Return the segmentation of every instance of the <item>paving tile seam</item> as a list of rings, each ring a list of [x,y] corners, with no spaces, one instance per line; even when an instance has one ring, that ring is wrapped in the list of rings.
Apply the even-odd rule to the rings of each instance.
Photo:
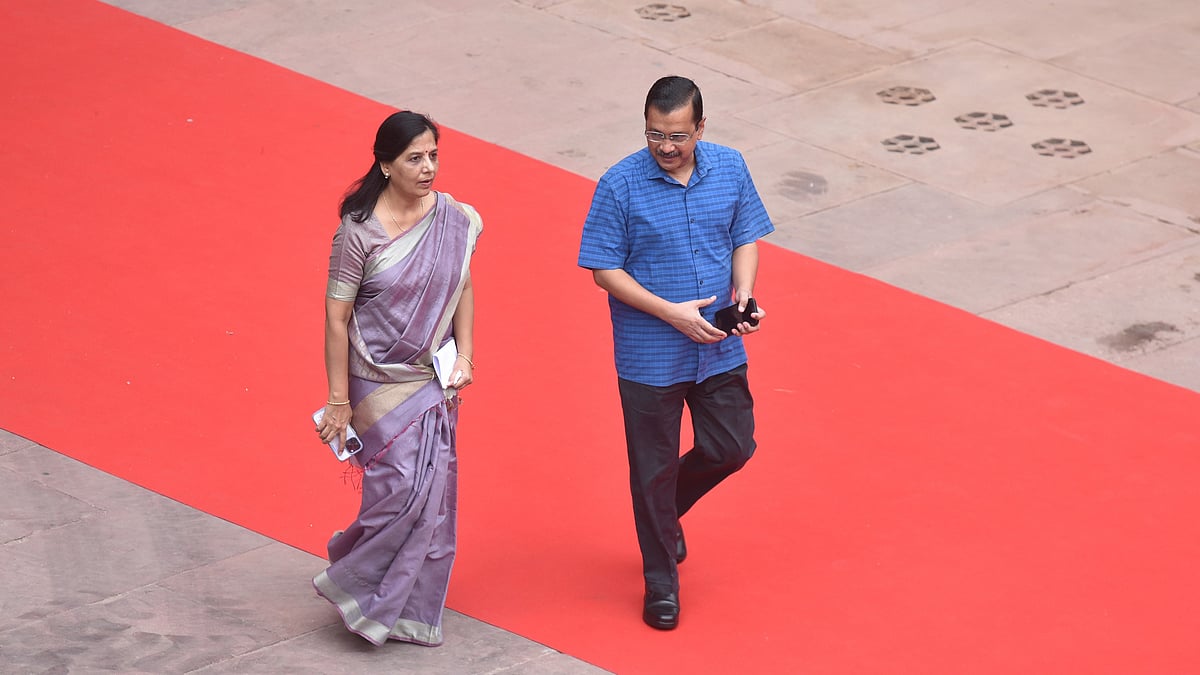
[[[120,597],[130,595],[138,591],[144,591],[150,589],[156,589],[169,594],[200,608],[206,609],[249,629],[253,629],[257,626],[244,618],[228,612],[216,605],[207,603],[185,591],[165,585],[169,580],[181,576],[187,572],[180,572],[157,580],[137,589],[132,589],[106,600],[114,600]],[[270,628],[260,628],[264,631],[279,639],[269,644],[275,644],[297,636],[282,635]],[[198,569],[212,565],[220,564],[223,560],[217,560],[202,566]],[[334,625],[332,622],[325,626],[305,632],[305,634]],[[314,592],[313,597],[317,597]]]
[[[986,309],[970,312],[977,316],[991,320],[988,315],[1000,312],[1040,298],[1052,298],[1056,295],[1068,290],[1102,280],[1116,273],[1137,267],[1160,258],[1166,257],[1193,246],[1200,245],[1200,241],[1178,246],[1140,260],[1116,267],[1104,269],[1090,276],[1071,280],[1052,288],[1016,299]]]
[[[1196,246],[1200,246],[1200,240],[1192,241],[1183,240],[1157,247],[1155,253],[1115,267],[1100,267],[1095,273],[1088,276],[1069,280],[1050,288],[983,309],[971,309],[921,293],[917,293],[935,302],[952,306],[984,319],[1007,325],[1005,321],[994,319],[989,316],[1040,298],[1050,298],[1066,290],[1100,280],[1122,271],[1134,268]],[[884,260],[858,271],[860,273],[893,286],[908,290],[876,275],[878,270],[907,259],[915,259],[923,256],[929,251],[922,251]],[[938,247],[949,246],[969,239],[963,239],[946,241]],[[1073,348],[1058,341],[1050,340],[1069,349]],[[1031,335],[1026,329],[1020,331]]]
[[[83,526],[87,524],[95,518],[95,515],[91,517],[82,517],[72,520],[54,524],[46,527],[43,527],[11,540],[0,543],[0,546],[25,546],[31,539],[44,533],[50,533],[62,529],[75,526]],[[101,515],[107,515],[107,512],[97,508],[92,505],[69,494],[58,491],[61,494],[81,502],[101,512]],[[27,558],[24,553],[16,548],[8,549]]]
[[[521,673],[526,666],[562,654],[549,648],[544,648],[542,652],[524,659],[520,661],[504,665],[485,672],[480,673],[477,675],[505,675],[509,673]]]
[[[652,36],[625,35],[579,19],[561,15],[544,8],[537,11],[554,18],[569,22],[581,28],[602,34],[617,40],[634,43],[676,56],[675,52],[691,47],[704,44],[714,40],[722,41],[751,30],[759,29],[768,24],[787,18],[767,8],[763,8],[774,13],[773,17],[727,31],[710,35],[704,34],[697,34],[693,39],[681,40],[669,46],[659,47]]]
[[[273,642],[257,646],[249,650],[221,658],[211,663],[206,664],[198,668],[182,671],[188,673],[202,672],[226,663],[233,663],[243,659],[251,658],[258,654],[263,653],[324,631],[329,631],[338,627],[331,623],[326,625],[282,638]]]
[[[888,175],[904,183],[883,188],[804,214],[804,217],[851,203],[876,195],[881,195],[906,185],[919,184],[941,191],[941,189],[902,174],[865,158],[847,154],[839,149],[823,145],[810,139],[799,138],[785,130],[770,129],[744,117],[741,113],[735,113],[729,116],[741,123],[761,129],[780,136],[787,142],[798,143],[844,159],[852,165],[861,165]],[[987,205],[967,197],[962,198],[982,206]],[[767,204],[769,213],[771,204]],[[1044,192],[1054,188],[1048,188]]]
[[[1180,222],[1164,217],[1161,212],[1156,212],[1140,209],[1138,203],[1124,201],[1120,198],[1096,193],[1095,198],[1099,201],[1114,206],[1127,209],[1139,215],[1156,221],[1163,224],[1181,229],[1193,235],[1200,235],[1200,217],[1178,212],[1186,222]]]
[[[1133,89],[1116,81],[1106,79],[1102,76],[1085,72],[1068,66],[1055,60],[1039,61],[1050,67],[1065,71],[1077,77],[1101,83],[1111,88],[1119,90],[1128,95],[1177,109],[1183,113],[1196,114],[1187,108],[1183,105],[1192,99],[1185,99],[1178,101],[1173,101],[1157,98],[1144,92]]]
[[[902,176],[896,175],[907,182],[880,189],[874,192],[867,193],[833,204],[810,211],[798,216],[782,220],[773,219],[778,231],[793,223],[798,223],[807,219],[867,200],[878,198],[889,193],[916,185],[921,185],[936,190],[937,188]],[[809,257],[817,257],[803,249],[779,244],[775,244],[781,248]],[[857,273],[869,274],[868,270],[878,265],[874,263],[869,267],[859,269],[828,263]],[[772,235],[768,235],[763,241],[772,242]],[[876,168],[869,164],[855,159],[854,161]],[[909,256],[908,255],[886,261],[899,260]]]
[[[1106,268],[1088,277],[1073,279],[1053,288],[1040,292],[978,312],[971,312],[978,316],[991,319],[986,315],[1007,309],[1038,298],[1050,298],[1055,295],[1069,289],[1100,281],[1117,273],[1135,268],[1160,259],[1175,255],[1192,248],[1200,248],[1200,238],[1192,241],[1185,240],[1157,247],[1156,252],[1126,264],[1110,268]],[[1192,322],[1200,326],[1200,321]]]
[[[18,433],[4,429],[5,433],[18,440],[18,443],[9,447],[5,447],[3,451],[0,455],[6,455],[38,445],[35,441]]]
[[[1073,186],[1096,176],[1115,173],[1141,162],[1166,154],[1177,152],[1193,155],[1200,161],[1200,150],[1191,148],[1200,140],[1200,133],[1198,133],[1197,138],[1156,149],[1147,151],[1143,154],[1137,154],[1124,161],[1090,175],[1080,177],[1062,185],[1067,186]],[[1183,109],[1186,114],[1196,117],[1200,123],[1200,115]],[[1088,188],[1079,188],[1089,192]]]
[[[184,592],[162,585],[163,578],[152,583],[133,589],[119,593],[87,606],[101,606],[114,603],[127,598],[137,599],[139,593],[156,591],[168,594],[173,597],[194,607],[224,617],[227,621],[250,630],[256,629],[255,625],[238,616],[229,613],[220,608],[202,601]],[[259,628],[267,633],[276,638],[282,637],[268,628]],[[279,640],[264,645],[269,646],[278,644]],[[209,663],[205,667],[214,664]],[[167,634],[157,633],[161,635]]]

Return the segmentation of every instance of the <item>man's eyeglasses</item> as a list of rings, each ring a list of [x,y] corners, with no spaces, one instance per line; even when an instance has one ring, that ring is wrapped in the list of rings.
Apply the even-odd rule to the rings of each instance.
[[[649,142],[657,144],[662,143],[668,140],[673,144],[679,145],[688,142],[695,133],[677,133],[667,134],[657,131],[646,131],[645,136]]]

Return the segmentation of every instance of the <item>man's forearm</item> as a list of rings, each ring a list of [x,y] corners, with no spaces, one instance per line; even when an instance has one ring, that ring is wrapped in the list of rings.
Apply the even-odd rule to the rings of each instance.
[[[593,276],[596,284],[625,304],[648,314],[665,319],[667,311],[671,304],[646,289],[621,268],[612,270],[593,270]]]
[[[734,250],[732,258],[732,277],[734,290],[740,302],[743,291],[746,297],[752,297],[756,279],[759,261],[759,254],[756,241],[739,247]]]

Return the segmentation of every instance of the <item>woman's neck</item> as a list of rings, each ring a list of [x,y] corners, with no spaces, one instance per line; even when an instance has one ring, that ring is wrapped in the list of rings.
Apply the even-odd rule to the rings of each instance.
[[[396,237],[413,228],[423,217],[427,210],[425,204],[432,193],[416,198],[403,196],[392,190],[386,190],[381,196],[375,213],[384,224],[385,231],[392,237]]]
[[[402,211],[408,212],[415,211],[423,211],[427,195],[418,197],[413,195],[406,195],[395,189],[389,187],[383,193],[382,198],[386,200],[387,205],[391,208],[398,214]]]

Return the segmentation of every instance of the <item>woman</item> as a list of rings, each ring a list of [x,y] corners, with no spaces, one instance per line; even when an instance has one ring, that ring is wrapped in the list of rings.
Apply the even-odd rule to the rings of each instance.
[[[457,392],[473,382],[473,327],[474,303],[469,264],[482,224],[475,209],[431,188],[438,169],[438,129],[427,116],[405,111],[390,115],[377,130],[372,167],[346,194],[340,206],[341,223],[333,240],[326,304],[325,356],[330,397],[317,431],[322,441],[343,443],[350,421],[364,444],[354,460],[363,470],[361,507],[356,521],[328,542],[330,566],[313,579],[317,592],[337,607],[348,629],[377,645],[391,639],[436,647],[442,642],[441,620],[456,544],[456,454]],[[443,389],[432,367],[433,354],[453,338],[458,350],[448,388]]]

